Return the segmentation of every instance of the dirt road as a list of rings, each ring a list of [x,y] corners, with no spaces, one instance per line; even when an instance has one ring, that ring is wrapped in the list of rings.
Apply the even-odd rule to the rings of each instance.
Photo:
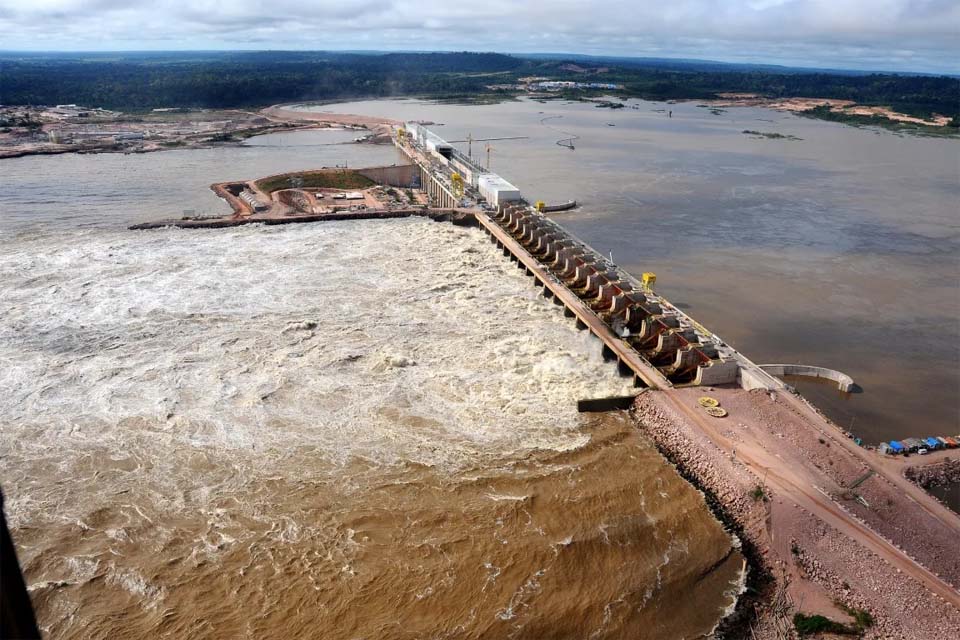
[[[886,561],[891,566],[914,579],[935,595],[960,610],[960,592],[845,511],[827,495],[824,485],[832,484],[827,477],[814,471],[802,460],[786,460],[773,449],[755,441],[733,440],[722,433],[730,424],[709,417],[695,405],[698,392],[694,390],[672,390],[660,392],[666,402],[697,427],[717,446],[727,454],[735,457],[780,497],[791,501]],[[940,513],[946,509],[927,495],[915,496],[919,489],[907,480],[894,476],[884,469],[875,469],[920,504],[934,517],[953,516],[949,524],[960,532],[960,520],[950,512]],[[793,409],[810,412],[809,408],[795,405]],[[723,390],[711,394],[723,398]],[[874,468],[867,460],[863,463]]]

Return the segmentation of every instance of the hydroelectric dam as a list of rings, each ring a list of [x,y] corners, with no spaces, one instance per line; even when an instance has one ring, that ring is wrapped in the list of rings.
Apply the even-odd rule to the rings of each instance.
[[[232,216],[191,217],[132,225],[131,229],[147,229],[171,226],[185,228],[219,228],[258,223],[268,225],[340,220],[381,219],[416,216],[482,227],[507,257],[532,277],[545,296],[563,307],[566,315],[601,340],[604,358],[618,363],[620,374],[633,377],[635,386],[653,389],[693,386],[735,385],[747,389],[785,389],[784,382],[757,365],[654,291],[655,274],[646,272],[640,281],[543,214],[551,208],[542,202],[529,203],[516,187],[417,122],[394,127],[392,139],[407,163],[386,167],[348,169],[341,167],[276,175],[249,181],[217,183],[210,187],[235,210]]]
[[[738,385],[746,389],[781,389],[784,385],[654,291],[655,275],[648,273],[641,282],[543,214],[544,203],[530,204],[518,189],[419,124],[409,123],[396,130],[395,144],[418,170],[419,185],[436,207],[453,209],[470,215],[509,259],[531,276],[546,297],[563,306],[565,314],[602,341],[604,358],[617,361],[621,375],[633,375],[636,386],[662,389],[677,386]]]
[[[543,214],[551,207],[527,200],[518,188],[418,123],[392,124],[391,138],[403,159],[391,166],[348,168],[344,165],[211,185],[215,193],[231,206],[233,215],[182,218],[132,226],[135,230],[161,227],[220,228],[247,224],[265,225],[423,216],[440,222],[480,227],[506,258],[529,276],[542,295],[560,306],[571,323],[599,338],[598,348],[623,376],[631,378],[637,393],[614,398],[585,398],[578,402],[578,411],[630,409],[636,424],[685,478],[712,497],[709,506],[746,544],[742,547],[750,564],[745,580],[759,590],[764,575],[775,580],[785,591],[792,574],[779,577],[771,573],[771,567],[796,563],[796,549],[814,550],[822,558],[822,544],[828,534],[838,574],[857,575],[870,570],[889,584],[918,588],[874,608],[878,617],[898,622],[904,595],[921,603],[939,623],[960,609],[960,594],[954,586],[960,565],[943,562],[953,547],[960,525],[955,514],[899,473],[898,462],[882,451],[865,447],[775,375],[806,375],[832,380],[849,393],[855,384],[840,372],[791,364],[757,365],[655,291],[656,278],[652,272],[638,279]],[[825,602],[835,602],[845,594],[807,579],[802,583]],[[884,599],[886,592],[864,592]],[[903,531],[920,531],[920,535],[903,536]],[[446,354],[454,361],[463,354]]]

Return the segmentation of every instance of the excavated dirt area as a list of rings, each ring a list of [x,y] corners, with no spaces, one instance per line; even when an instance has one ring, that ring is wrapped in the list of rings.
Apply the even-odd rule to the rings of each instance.
[[[941,638],[944,629],[960,629],[959,595],[896,550],[902,549],[954,587],[960,582],[956,548],[960,519],[901,477],[875,473],[854,489],[846,489],[869,470],[838,431],[820,430],[814,413],[801,401],[786,394],[769,394],[763,391],[683,389],[668,393],[648,391],[639,398],[634,412],[642,428],[673,461],[685,467],[699,485],[716,496],[722,510],[744,529],[741,535],[756,548],[759,562],[775,580],[766,587],[768,600],[759,607],[758,637],[778,637],[778,629],[789,628],[792,611],[820,614],[845,623],[854,622],[840,605],[869,611],[875,621],[864,637],[879,638]],[[719,399],[730,414],[724,419],[697,418],[697,398],[706,392]],[[771,600],[778,591],[784,591],[788,607]],[[854,519],[844,518],[841,510],[854,515]],[[879,536],[861,525],[866,522]]]

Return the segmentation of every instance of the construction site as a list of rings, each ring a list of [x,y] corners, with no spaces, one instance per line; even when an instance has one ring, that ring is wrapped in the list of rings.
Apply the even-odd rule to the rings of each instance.
[[[939,629],[960,627],[960,558],[956,553],[960,517],[906,478],[902,460],[861,444],[773,374],[826,377],[848,391],[856,383],[840,372],[802,365],[758,365],[658,293],[656,274],[651,271],[635,278],[545,215],[547,203],[528,200],[514,184],[490,171],[471,151],[464,153],[419,123],[393,126],[393,141],[407,163],[359,169],[323,169],[211,185],[215,192],[231,206],[233,214],[210,218],[187,218],[137,225],[133,229],[175,227],[196,228],[419,216],[478,227],[573,324],[597,337],[597,347],[620,375],[631,378],[637,394],[619,398],[589,398],[580,403],[583,411],[630,409],[638,425],[687,479],[703,491],[714,512],[740,540],[751,566],[746,591],[728,623],[760,638],[784,638],[794,612],[824,616],[870,637],[932,637]],[[949,438],[941,439],[945,446],[918,466],[943,462]],[[860,611],[870,611],[870,624],[864,624]]]

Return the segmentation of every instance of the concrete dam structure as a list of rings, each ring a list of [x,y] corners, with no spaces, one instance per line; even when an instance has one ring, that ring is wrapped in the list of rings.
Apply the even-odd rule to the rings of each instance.
[[[638,280],[608,260],[523,199],[511,185],[418,124],[412,123],[397,131],[396,144],[420,170],[420,183],[436,207],[455,207],[472,213],[478,224],[486,230],[505,255],[532,276],[545,295],[565,307],[565,313],[602,340],[604,357],[617,360],[622,375],[634,375],[635,385],[653,388],[698,385],[738,385],[744,388],[783,388],[783,382],[766,372]],[[480,188],[485,182],[510,186],[508,200],[495,191],[494,199]]]
[[[836,383],[840,392],[849,393],[856,390],[857,386],[852,377],[842,372],[827,368],[807,365],[791,364],[761,364],[761,369],[774,376],[797,376],[828,380]]]
[[[318,170],[276,175],[251,181],[213,184],[212,188],[234,208],[233,216],[173,219],[134,225],[130,229],[148,229],[170,226],[186,228],[219,228],[258,223],[268,225],[354,219],[377,219],[416,216],[482,227],[507,257],[533,277],[545,296],[564,307],[565,314],[602,341],[604,358],[617,361],[622,375],[634,377],[635,386],[664,389],[680,386],[737,385],[746,389],[784,389],[785,383],[758,366],[654,291],[652,274],[646,274],[642,283],[543,214],[543,207],[532,206],[511,183],[460,152],[421,125],[412,122],[396,130],[395,144],[410,162],[386,167]],[[259,208],[241,202],[237,193],[247,193]],[[356,204],[333,205],[347,197]],[[399,187],[405,194],[384,187]]]
[[[693,322],[662,298],[570,235],[560,226],[521,203],[509,203],[492,215],[478,214],[477,218],[505,254],[515,260],[543,287],[545,295],[565,305],[568,315],[576,316],[579,326],[590,330],[605,343],[604,355],[618,360],[622,373],[635,375],[637,385],[659,388],[682,384],[705,385],[736,384],[740,366],[732,351],[713,336],[699,330]]]

